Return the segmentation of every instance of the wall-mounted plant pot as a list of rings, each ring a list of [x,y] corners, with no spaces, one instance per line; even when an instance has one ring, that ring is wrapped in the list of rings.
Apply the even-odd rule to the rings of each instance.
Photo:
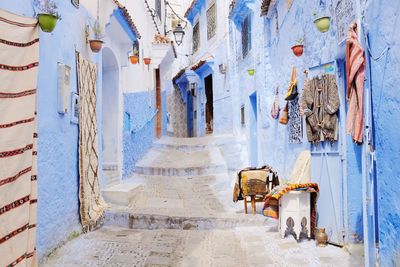
[[[302,45],[296,45],[292,47],[291,48],[293,52],[296,57],[300,57],[303,53],[304,49],[304,46]]]
[[[90,47],[92,51],[92,52],[96,53],[100,52],[100,51],[102,48],[102,46],[104,42],[100,40],[89,40]]]
[[[43,32],[47,32],[49,33],[53,31],[56,26],[58,19],[58,17],[54,15],[50,14],[45,14],[41,13],[43,14],[38,14],[38,17],[39,25]]]
[[[330,27],[330,17],[326,16],[325,17],[321,17],[314,20],[314,22],[318,30],[323,33],[328,31]]]
[[[255,74],[255,70],[253,69],[249,69],[248,72],[249,75],[252,76]]]
[[[137,64],[139,61],[139,57],[135,55],[133,55],[129,56],[129,57],[131,64]]]
[[[150,65],[151,63],[151,58],[143,58],[143,60],[145,64],[146,65]]]

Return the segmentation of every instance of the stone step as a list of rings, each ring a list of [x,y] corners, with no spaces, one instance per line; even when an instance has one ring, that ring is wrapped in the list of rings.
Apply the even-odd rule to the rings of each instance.
[[[249,214],[245,216],[241,214],[236,216],[226,217],[197,217],[173,216],[149,214],[132,214],[127,210],[107,210],[104,221],[104,225],[107,226],[119,227],[133,229],[142,229],[153,230],[158,229],[201,230],[224,229],[232,229],[236,227],[263,226],[271,223],[271,219],[268,219],[260,214],[254,215]]]
[[[102,190],[102,194],[106,202],[113,204],[122,205],[127,206],[135,195],[135,193],[136,193],[140,192],[142,185],[143,184],[137,183],[133,183],[125,182],[123,183],[119,183],[115,185],[106,188],[106,189]]]
[[[174,168],[158,167],[135,166],[135,172],[142,175],[155,176],[181,176],[185,177],[190,176],[203,176],[219,174],[226,172],[227,168],[225,165],[213,165],[215,166],[199,167]]]

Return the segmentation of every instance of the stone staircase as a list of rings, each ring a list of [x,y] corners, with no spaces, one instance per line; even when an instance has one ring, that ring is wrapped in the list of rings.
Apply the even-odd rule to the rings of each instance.
[[[104,190],[103,195],[106,201],[113,205],[106,213],[105,225],[136,229],[226,229],[238,226],[261,225],[265,224],[265,218],[260,215],[244,215],[242,203],[232,204],[232,192],[235,176],[234,172],[246,166],[247,150],[242,139],[231,136],[219,136],[217,137],[191,138],[176,138],[166,137],[155,142],[154,147],[135,165],[135,173],[125,180]]]

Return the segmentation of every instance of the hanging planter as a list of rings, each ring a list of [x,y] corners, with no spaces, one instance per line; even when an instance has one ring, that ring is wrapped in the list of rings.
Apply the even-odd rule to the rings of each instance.
[[[38,19],[39,25],[43,32],[47,32],[48,33],[52,32],[55,28],[60,17],[57,11],[57,7],[56,3],[52,0],[46,0],[36,4],[36,5],[39,10]]]
[[[39,14],[38,17],[39,25],[43,32],[51,33],[55,28],[58,20],[59,18],[58,16],[50,14],[46,14],[42,13],[43,14]]]
[[[129,59],[131,63],[132,64],[137,64],[139,61],[139,57],[136,55],[131,55],[130,57],[129,55]]]
[[[105,43],[101,40],[93,39],[94,40],[89,40],[90,47],[93,53],[97,53],[101,51],[103,43]]]
[[[150,65],[151,63],[151,58],[143,58],[144,64],[146,65]]]
[[[248,69],[248,73],[251,77],[252,76],[255,74],[255,70],[253,69]]]
[[[101,51],[103,43],[104,43],[101,39],[103,38],[102,31],[99,20],[96,20],[93,26],[92,25],[93,36],[94,34],[94,39],[89,40],[90,47],[93,53],[97,53]]]
[[[304,51],[304,47],[303,43],[304,39],[300,38],[296,40],[296,42],[297,44],[291,47],[291,48],[293,52],[296,57],[300,57],[303,53]]]
[[[314,20],[314,23],[319,31],[322,33],[327,32],[330,28],[330,22],[331,18],[328,16],[323,16],[325,17],[321,17]]]

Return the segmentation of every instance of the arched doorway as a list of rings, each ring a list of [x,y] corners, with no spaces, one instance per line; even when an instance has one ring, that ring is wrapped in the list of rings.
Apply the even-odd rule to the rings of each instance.
[[[119,107],[119,72],[118,63],[114,54],[110,48],[104,48],[102,52],[103,55],[102,60],[102,145],[102,168],[106,186],[110,185],[118,181],[120,176],[119,159],[119,148],[118,127],[119,115],[118,117]]]

